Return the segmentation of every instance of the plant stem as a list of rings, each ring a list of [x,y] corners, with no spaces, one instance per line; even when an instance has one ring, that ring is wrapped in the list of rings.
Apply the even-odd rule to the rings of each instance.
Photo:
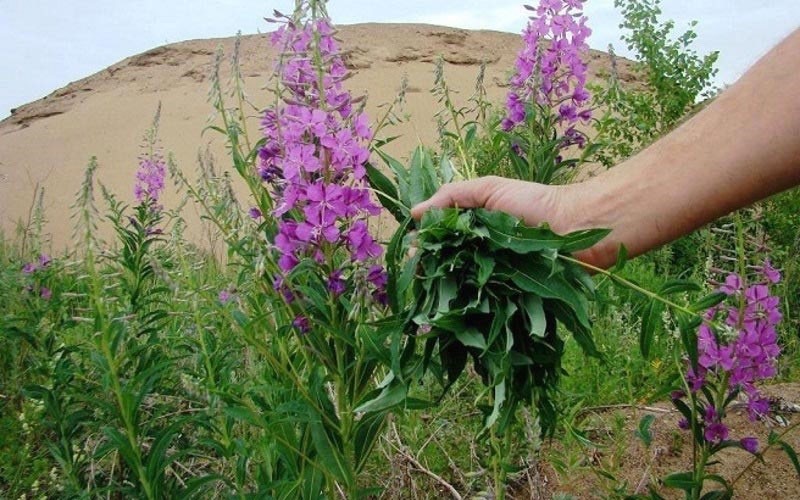
[[[691,316],[698,317],[706,321],[704,317],[699,313],[669,300],[657,294],[639,286],[632,282],[609,271],[592,265],[571,257],[559,253],[558,257],[566,261],[577,264],[585,268],[608,277],[613,280],[654,300],[656,300],[674,309],[685,313]]]

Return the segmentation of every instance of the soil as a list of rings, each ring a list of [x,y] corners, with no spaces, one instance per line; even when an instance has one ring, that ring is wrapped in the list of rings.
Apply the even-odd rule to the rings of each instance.
[[[526,480],[513,494],[513,498],[558,498],[567,495],[582,499],[625,496],[614,492],[614,486],[625,485],[624,494],[640,493],[645,495],[650,487],[666,498],[683,498],[681,491],[665,488],[659,479],[671,473],[690,470],[692,462],[692,449],[689,433],[676,427],[681,415],[668,402],[649,405],[594,409],[587,415],[582,427],[589,430],[588,437],[598,446],[587,447],[585,455],[578,466],[559,474],[547,463],[542,464],[537,474],[546,487],[531,488]],[[734,498],[749,499],[800,499],[800,478],[787,454],[773,446],[763,451],[763,461],[740,449],[726,449],[717,456],[719,462],[710,469],[730,482],[735,481]],[[792,427],[800,421],[800,383],[784,383],[765,387],[763,392],[770,398],[773,413],[769,419],[751,422],[743,405],[734,404],[726,419],[732,440],[752,435],[758,438],[760,451],[764,450],[770,433],[785,434],[781,437],[796,450],[800,450],[800,426]],[[646,415],[651,415],[655,418],[650,428],[654,439],[648,449],[635,434],[640,421]],[[554,443],[543,455],[558,456],[561,450]],[[707,492],[714,484],[706,483]]]

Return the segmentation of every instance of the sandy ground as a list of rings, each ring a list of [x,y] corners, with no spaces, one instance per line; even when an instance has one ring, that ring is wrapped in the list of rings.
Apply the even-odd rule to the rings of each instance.
[[[220,169],[230,169],[221,135],[201,132],[213,117],[208,95],[216,50],[220,46],[228,57],[233,52],[234,38],[190,41],[168,45],[131,57],[61,89],[40,100],[17,108],[11,116],[0,123],[0,228],[10,237],[18,223],[26,224],[37,187],[44,190],[44,204],[48,222],[44,229],[56,251],[70,245],[71,225],[69,214],[90,156],[96,156],[99,162],[98,179],[123,199],[132,200],[132,187],[142,135],[150,125],[158,105],[162,104],[160,138],[165,151],[172,152],[183,171],[194,172],[198,151],[211,147]],[[377,122],[387,103],[394,101],[404,77],[408,80],[405,111],[413,120],[385,132],[402,137],[386,148],[391,154],[404,158],[419,142],[434,145],[436,126],[435,112],[442,109],[432,94],[434,62],[440,55],[444,58],[447,81],[464,103],[473,93],[481,62],[487,63],[485,81],[490,101],[503,102],[504,87],[521,43],[518,35],[491,31],[471,31],[425,25],[397,24],[361,24],[342,27],[339,35],[353,76],[347,83],[354,96],[367,95],[367,112]],[[269,103],[270,96],[265,89],[269,84],[274,54],[265,35],[255,35],[242,38],[242,70],[252,104],[251,134],[258,135],[258,111]],[[590,77],[606,74],[610,63],[606,54],[593,51],[590,55]],[[189,237],[196,239],[199,233],[196,215],[188,208]],[[630,77],[629,64],[622,60],[620,67],[621,78]],[[166,207],[177,204],[177,195],[167,192]],[[229,79],[225,70],[223,82]]]

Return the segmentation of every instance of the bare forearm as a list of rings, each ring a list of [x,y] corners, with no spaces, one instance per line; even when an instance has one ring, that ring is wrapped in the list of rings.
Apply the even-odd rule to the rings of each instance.
[[[584,191],[588,206],[582,208],[584,226],[611,227],[613,231],[606,245],[625,244],[633,255],[642,253],[685,234],[722,215],[800,183],[800,35],[799,29],[768,54],[706,109],[673,132],[626,162],[595,178],[575,187]],[[605,265],[610,265],[614,254],[606,249],[596,249],[597,253],[607,255]]]

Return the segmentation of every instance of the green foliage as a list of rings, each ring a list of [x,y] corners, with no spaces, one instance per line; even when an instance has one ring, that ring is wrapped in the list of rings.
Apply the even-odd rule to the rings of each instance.
[[[556,332],[556,319],[563,323],[589,355],[598,355],[590,334],[587,297],[591,297],[593,284],[578,265],[557,260],[559,255],[588,247],[605,235],[605,231],[588,231],[559,236],[545,228],[527,228],[512,216],[480,209],[461,212],[456,209],[427,212],[419,225],[416,243],[418,253],[406,264],[407,268],[417,269],[406,329],[430,328],[429,332],[416,336],[425,342],[426,357],[438,359],[449,386],[461,375],[468,357],[472,358],[475,369],[493,394],[486,416],[486,427],[497,424],[500,434],[505,431],[519,403],[531,404],[533,398],[538,408],[543,432],[552,432],[555,424],[555,409],[552,398],[561,370],[563,341]],[[429,367],[430,359],[424,359],[423,370]]]
[[[637,63],[632,68],[637,81],[645,82],[640,88],[625,85],[621,82],[613,49],[609,50],[612,61],[612,69],[607,85],[593,87],[594,104],[606,112],[596,123],[597,139],[603,146],[596,157],[603,165],[610,166],[634,153],[673,128],[695,107],[698,98],[712,96],[710,84],[717,71],[714,67],[718,57],[718,51],[700,57],[691,47],[698,36],[694,30],[697,23],[693,21],[686,31],[678,35],[674,35],[675,21],[661,21],[660,0],[615,0],[615,6],[619,8],[624,18],[620,28],[628,31],[622,35],[622,41],[635,55]]]

